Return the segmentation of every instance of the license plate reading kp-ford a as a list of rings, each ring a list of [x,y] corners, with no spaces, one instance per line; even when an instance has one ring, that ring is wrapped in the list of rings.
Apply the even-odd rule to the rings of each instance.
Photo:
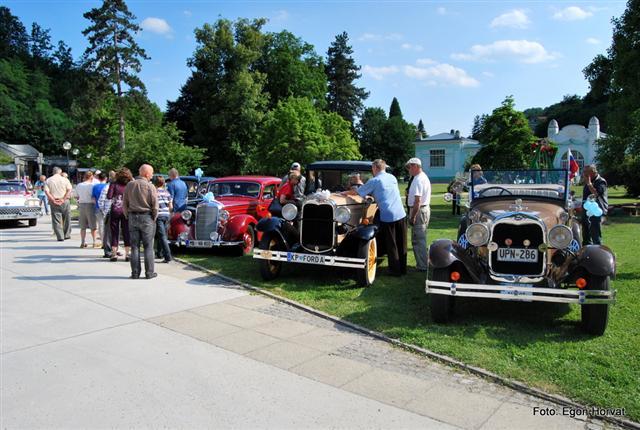
[[[503,262],[535,263],[539,262],[538,261],[538,249],[511,248],[499,248],[498,251],[497,260]]]
[[[300,263],[315,264],[332,264],[333,260],[332,258],[321,255],[307,254],[301,253],[287,252],[287,260],[290,262]]]

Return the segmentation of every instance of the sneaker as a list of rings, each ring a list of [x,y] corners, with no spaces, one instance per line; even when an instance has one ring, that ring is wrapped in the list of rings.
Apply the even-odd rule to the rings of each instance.
[[[85,243],[81,243],[80,246],[80,248],[87,248],[88,245]]]

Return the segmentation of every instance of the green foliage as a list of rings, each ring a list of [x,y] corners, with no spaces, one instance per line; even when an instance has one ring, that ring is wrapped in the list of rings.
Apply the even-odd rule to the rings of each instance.
[[[424,138],[428,137],[428,135],[425,129],[422,119],[420,119],[418,125],[417,124],[417,129],[418,137],[420,138]]]
[[[29,37],[24,26],[16,16],[12,15],[10,9],[4,6],[0,6],[0,58],[3,59],[15,56],[25,56],[28,52],[28,47]]]
[[[381,108],[366,108],[359,122],[357,129],[357,135],[360,142],[360,151],[364,159],[371,160],[378,158],[380,153],[386,146],[384,140],[384,130],[387,119],[386,112]]]
[[[249,171],[272,174],[282,174],[294,160],[304,164],[318,160],[341,159],[351,160],[360,159],[356,141],[352,139],[349,124],[336,113],[319,111],[308,98],[293,97],[283,101],[279,102],[277,106],[266,115],[258,141],[250,156]]]
[[[587,103],[584,98],[577,95],[565,95],[562,101],[554,104],[545,108],[541,116],[546,117],[547,121],[542,121],[538,123],[534,131],[536,136],[541,137],[547,137],[548,122],[555,118],[561,127],[570,124],[583,124],[586,126],[592,116],[597,116],[601,122],[601,127],[604,128],[606,123],[606,104],[599,104]]]
[[[328,90],[327,99],[328,109],[339,114],[353,126],[355,117],[360,115],[363,109],[363,102],[370,95],[365,89],[356,86],[354,82],[362,76],[359,74],[360,66],[357,66],[352,56],[353,52],[352,48],[348,43],[349,40],[347,32],[337,35],[327,51],[327,64],[325,71],[328,81]]]
[[[515,110],[513,97],[508,95],[499,107],[493,110],[492,114],[484,119],[479,136],[479,141],[483,145],[473,158],[471,163],[480,163],[484,169],[514,169],[526,167],[529,160],[528,156],[530,145],[534,140],[533,133],[529,127],[527,119],[523,113]]]
[[[396,97],[394,97],[390,106],[389,113],[389,118],[400,117],[398,118],[403,118],[402,112],[398,101]]]

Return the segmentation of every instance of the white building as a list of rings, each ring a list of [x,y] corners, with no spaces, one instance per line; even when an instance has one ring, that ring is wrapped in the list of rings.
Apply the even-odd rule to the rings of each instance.
[[[463,172],[465,163],[470,160],[480,148],[480,143],[476,140],[461,136],[459,131],[451,130],[451,133],[442,133],[426,138],[414,141],[415,149],[415,156],[421,159],[423,168],[432,182],[448,182],[455,177],[457,172]]]
[[[554,119],[549,122],[547,138],[551,141],[558,145],[558,151],[553,164],[555,168],[567,168],[567,155],[569,148],[580,167],[580,172],[585,165],[595,163],[597,144],[598,140],[607,136],[606,134],[600,131],[600,126],[598,118],[594,117],[591,118],[587,127],[580,125],[573,124],[565,126],[560,129],[557,121]]]

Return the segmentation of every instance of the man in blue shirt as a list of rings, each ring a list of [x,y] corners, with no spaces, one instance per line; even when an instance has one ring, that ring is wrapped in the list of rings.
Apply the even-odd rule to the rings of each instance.
[[[173,168],[169,171],[170,182],[166,188],[171,196],[173,204],[173,208],[174,212],[180,212],[186,209],[187,205],[188,188],[185,182],[180,179],[177,169]]]
[[[406,274],[407,258],[407,233],[406,216],[396,178],[392,175],[385,172],[386,164],[384,160],[378,159],[373,161],[372,168],[373,177],[357,189],[344,192],[345,195],[353,195],[357,194],[363,197],[370,195],[374,197],[379,209],[380,217],[379,238],[381,242],[381,248],[387,251],[390,273],[394,276],[400,276]]]

